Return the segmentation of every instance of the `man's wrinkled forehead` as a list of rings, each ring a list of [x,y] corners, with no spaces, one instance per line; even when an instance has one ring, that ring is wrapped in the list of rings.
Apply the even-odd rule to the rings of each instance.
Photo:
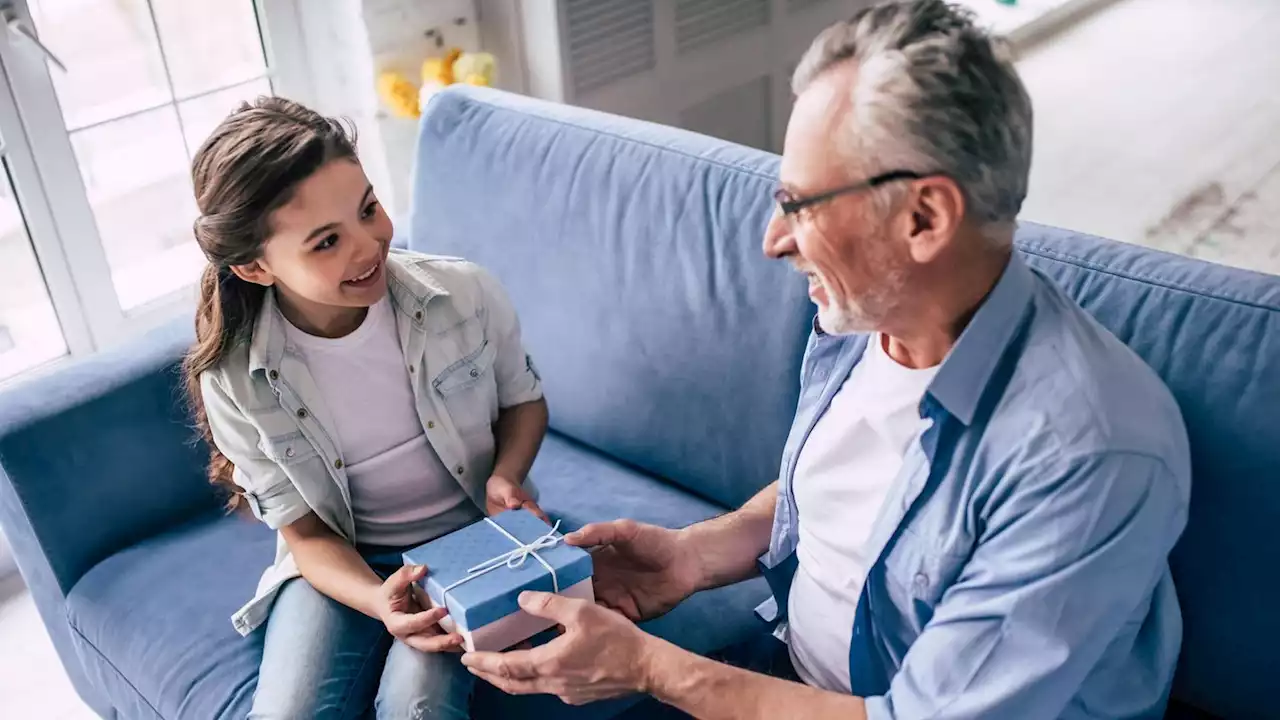
[[[848,140],[841,135],[847,131],[844,120],[851,107],[854,76],[853,63],[849,62],[836,66],[821,74],[796,97],[791,117],[788,124],[780,173],[783,185],[796,185],[798,190],[815,191],[830,183],[845,180],[847,158],[842,157],[841,146]]]

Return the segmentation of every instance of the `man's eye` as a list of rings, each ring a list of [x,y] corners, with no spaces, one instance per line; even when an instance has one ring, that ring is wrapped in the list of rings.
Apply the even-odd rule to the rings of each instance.
[[[362,219],[367,219],[371,217],[375,214],[378,205],[378,201],[373,201],[368,205],[364,208],[364,212],[362,214]]]
[[[314,246],[315,250],[324,250],[334,246],[338,240],[337,234],[330,234],[319,241]]]

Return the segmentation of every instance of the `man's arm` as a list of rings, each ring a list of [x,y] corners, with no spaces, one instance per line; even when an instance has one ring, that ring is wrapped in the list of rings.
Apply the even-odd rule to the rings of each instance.
[[[975,550],[955,581],[950,584],[919,637],[912,643],[886,695],[866,698],[868,718],[1058,717],[1129,622],[1142,619],[1167,568],[1167,558],[1185,523],[1187,510],[1182,483],[1159,458],[1134,453],[1104,452],[1025,467],[1004,480],[1011,489],[989,508]],[[1173,668],[1155,665],[1141,669],[1156,676]]]
[[[791,717],[818,720],[864,720],[866,716],[865,704],[862,698],[830,692],[732,667],[694,654],[654,637],[648,657],[649,673],[643,689],[662,702],[673,706],[701,720],[773,720]]]
[[[779,482],[775,481],[759,492],[736,511],[689,526],[680,532],[680,542],[691,550],[690,557],[696,558],[698,583],[695,591],[705,590],[735,583],[759,575],[758,559],[769,547]]]

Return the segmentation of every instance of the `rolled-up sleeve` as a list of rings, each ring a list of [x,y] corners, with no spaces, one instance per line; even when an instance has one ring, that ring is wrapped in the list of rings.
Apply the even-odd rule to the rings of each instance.
[[[496,353],[494,363],[495,367],[499,406],[505,408],[538,400],[543,397],[540,379],[532,360],[523,345],[518,317],[504,289],[492,275],[481,269],[478,276],[486,318],[486,335],[489,341],[495,345]]]
[[[214,444],[235,467],[232,480],[244,491],[245,498],[254,515],[274,530],[285,527],[306,515],[311,510],[283,469],[262,452],[258,444],[259,433],[212,374],[206,371],[201,377],[201,394]]]
[[[930,621],[908,651],[886,695],[866,699],[868,718],[1058,718],[1106,650],[1149,597],[1166,568],[1168,555],[1186,523],[1187,479],[1177,477],[1161,459],[1144,455],[1109,452],[1066,460],[1059,467],[1029,469],[1003,486],[1013,488],[1007,497],[997,499],[973,554],[956,581],[945,591]]]

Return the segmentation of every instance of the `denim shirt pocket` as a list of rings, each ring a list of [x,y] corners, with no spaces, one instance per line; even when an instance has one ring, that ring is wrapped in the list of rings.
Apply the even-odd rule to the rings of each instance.
[[[463,435],[483,429],[488,432],[497,414],[497,388],[494,367],[496,348],[485,340],[479,348],[465,355],[438,374],[432,382],[433,386],[443,399],[445,407],[455,427]]]
[[[288,467],[317,458],[319,454],[299,429],[287,433],[260,438],[259,449],[272,461],[284,467]]]
[[[910,529],[904,529],[892,548],[887,550],[883,564],[884,586],[882,590],[886,596],[873,606],[877,614],[883,618],[890,612],[895,616],[895,624],[901,624],[904,618],[914,634],[918,634],[929,621],[948,588],[952,585],[963,569],[966,559],[966,554],[932,546],[927,540]]]

